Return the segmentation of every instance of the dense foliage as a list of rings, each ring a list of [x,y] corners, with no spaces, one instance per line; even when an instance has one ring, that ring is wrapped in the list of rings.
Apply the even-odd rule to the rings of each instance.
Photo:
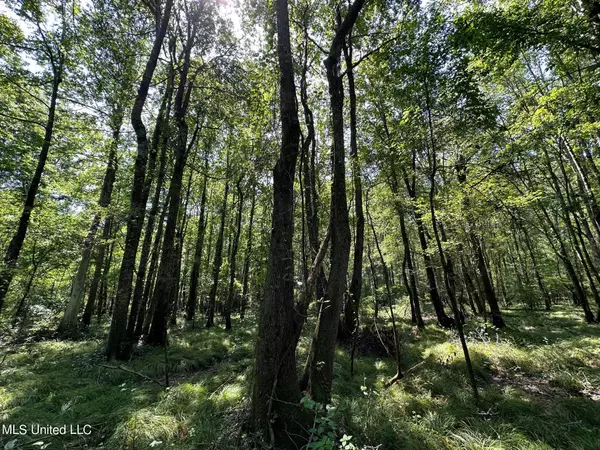
[[[501,0],[495,1],[397,0],[230,2],[211,0],[18,0],[0,3],[0,276],[0,341],[8,353],[32,341],[101,339],[106,360],[135,361],[152,347],[165,348],[164,383],[170,385],[168,346],[202,327],[242,328],[254,351],[244,427],[257,443],[295,448],[356,448],[324,406],[335,402],[340,344],[347,352],[350,378],[370,348],[384,348],[394,367],[382,385],[401,384],[409,371],[407,322],[417,334],[438,326],[453,333],[475,405],[490,398],[480,357],[471,353],[477,323],[489,330],[518,329],[524,324],[511,321],[517,308],[548,318],[551,310],[576,311],[590,328],[600,321],[600,4],[593,0]]]

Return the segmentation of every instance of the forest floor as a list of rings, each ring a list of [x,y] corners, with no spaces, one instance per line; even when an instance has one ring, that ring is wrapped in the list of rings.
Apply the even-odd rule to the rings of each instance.
[[[497,331],[472,318],[466,328],[480,393],[478,406],[473,400],[457,335],[431,324],[422,333],[412,328],[407,320],[402,323],[402,353],[404,369],[415,367],[405,378],[388,389],[383,385],[396,371],[393,357],[365,353],[368,346],[358,347],[354,378],[350,376],[350,352],[344,347],[337,348],[332,416],[336,435],[350,434],[355,445],[390,449],[600,449],[600,326],[585,325],[578,310],[557,306],[552,312],[508,310],[504,313],[509,329]],[[165,355],[162,349],[141,347],[131,362],[111,365],[125,368],[107,368],[103,356],[106,326],[93,328],[85,339],[77,341],[41,340],[29,339],[11,349],[0,365],[0,424],[91,425],[91,435],[0,435],[0,448],[73,448],[144,449],[148,448],[203,449],[253,448],[241,425],[246,418],[252,369],[255,324],[249,319],[234,322],[234,330],[179,329],[172,331],[168,353],[170,388],[165,390],[160,384],[164,381]],[[308,338],[303,338],[298,361],[303,364]]]

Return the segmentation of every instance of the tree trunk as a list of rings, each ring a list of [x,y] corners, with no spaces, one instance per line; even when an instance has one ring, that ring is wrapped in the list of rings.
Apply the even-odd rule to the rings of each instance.
[[[152,48],[151,53],[146,65],[131,114],[131,122],[137,138],[137,153],[134,166],[134,173],[125,244],[120,271],[116,298],[106,350],[107,360],[129,356],[127,351],[123,352],[122,346],[126,337],[127,319],[128,310],[132,288],[133,275],[146,206],[143,196],[144,183],[146,175],[146,167],[148,156],[148,143],[145,126],[142,120],[142,114],[169,22],[173,0],[166,0],[163,15]]]
[[[190,149],[188,145],[188,127],[186,116],[193,85],[188,85],[188,75],[191,62],[191,56],[192,44],[195,38],[195,33],[190,33],[185,45],[184,60],[179,72],[179,81],[174,106],[174,113],[177,130],[176,157],[169,187],[169,209],[164,234],[161,259],[157,274],[156,284],[153,295],[153,300],[156,304],[156,308],[153,314],[150,330],[146,338],[146,343],[154,345],[167,345],[167,319],[169,311],[169,303],[177,301],[179,270],[179,250],[175,240],[181,204],[181,194],[185,167]],[[198,125],[194,134],[194,139],[198,129]]]
[[[200,212],[198,222],[198,226],[194,256],[190,279],[190,287],[186,309],[186,321],[194,321],[196,315],[196,311],[198,298],[198,283],[201,270],[202,256],[206,224],[205,217],[207,192],[208,170],[208,154],[205,154],[204,177],[201,197]]]
[[[110,147],[107,164],[102,187],[98,204],[101,210],[95,214],[87,236],[84,242],[84,246],[80,263],[73,281],[70,299],[63,317],[57,330],[61,333],[65,333],[73,330],[77,328],[78,322],[77,316],[79,312],[84,294],[84,288],[87,275],[92,254],[92,249],[97,231],[100,225],[102,210],[104,210],[110,205],[117,167],[117,150],[120,139],[120,132],[122,121],[122,113],[119,109],[116,113],[116,123],[113,133],[113,139]],[[91,310],[87,316],[88,326],[91,314]]]
[[[394,310],[393,309],[393,297],[390,282],[390,278],[387,266],[380,247],[379,242],[372,218],[369,214],[367,208],[367,212],[376,247],[382,266],[384,275],[384,279],[390,315],[392,322],[392,328],[397,371],[393,378],[388,383],[390,384],[402,378],[400,346]]]
[[[156,178],[156,185],[153,195],[151,207],[148,214],[145,232],[139,262],[127,326],[127,337],[128,345],[131,345],[134,337],[137,318],[142,309],[143,292],[145,287],[146,274],[152,243],[155,221],[159,206],[160,196],[163,186],[166,169],[167,150],[169,137],[169,120],[174,79],[174,71],[171,67],[169,77],[157,119],[152,141],[152,148],[148,174],[145,181],[144,192],[145,201],[147,201],[154,178]],[[155,177],[156,156],[160,145],[159,167]]]
[[[359,308],[362,289],[362,277],[364,246],[364,232],[365,222],[363,208],[361,167],[358,153],[357,134],[356,101],[356,94],[353,67],[352,53],[353,49],[351,32],[348,38],[348,45],[344,45],[344,53],[346,64],[346,72],[348,80],[348,87],[350,106],[350,159],[352,170],[356,222],[352,276],[346,305],[344,310],[345,318],[343,326],[341,326],[342,334],[348,336],[357,330]]]
[[[225,329],[228,330],[232,329],[231,322],[231,311],[233,303],[234,293],[234,288],[236,265],[236,260],[238,249],[239,239],[241,231],[241,221],[242,217],[244,196],[241,185],[243,178],[241,176],[237,183],[238,199],[239,204],[238,208],[238,212],[236,220],[236,229],[234,233],[231,252],[230,255],[230,264],[229,262],[230,276],[228,290],[228,295],[225,307]]]
[[[156,304],[153,300],[153,293],[156,277],[156,273],[160,258],[160,252],[166,215],[168,211],[169,197],[167,193],[158,223],[158,227],[151,255],[151,260],[147,278],[144,288],[143,296],[139,314],[138,315],[134,336],[146,336],[149,331]]]
[[[11,240],[7,248],[0,271],[0,311],[2,310],[3,304],[11,282],[26,235],[32,210],[45,166],[53,135],[56,109],[59,87],[62,81],[63,70],[62,61],[54,71],[54,76],[49,110],[47,120],[45,127],[45,133],[43,142],[35,171],[27,192],[27,195],[16,231]]]
[[[95,309],[101,307],[101,305],[96,306],[96,300],[98,296],[98,290],[102,276],[104,263],[106,255],[107,243],[110,239],[112,226],[112,217],[110,215],[104,223],[102,238],[100,244],[96,246],[95,267],[87,303],[86,304],[82,318],[82,324],[87,328],[91,323],[91,319]]]
[[[474,252],[477,265],[483,287],[484,295],[490,308],[490,312],[492,324],[498,328],[503,328],[505,325],[498,303],[495,291],[492,284],[479,237],[475,234],[474,226],[470,211],[470,201],[466,192],[463,192],[464,198],[463,203],[467,220],[467,232]],[[456,165],[457,176],[459,184],[465,186],[467,174],[466,173],[466,165],[461,159]]]
[[[285,440],[281,445],[289,447],[296,444],[289,438],[284,438],[286,426],[297,428],[294,424],[298,416],[297,404],[300,399],[296,370],[296,338],[298,319],[294,306],[293,230],[294,226],[293,206],[295,170],[299,151],[300,128],[296,106],[296,95],[290,37],[288,6],[287,0],[275,0],[277,24],[277,47],[280,75],[280,114],[282,139],[279,157],[273,172],[273,209],[269,252],[264,294],[260,307],[251,409],[251,417],[256,426],[270,433],[271,445],[275,445],[275,432]]]
[[[250,259],[252,248],[252,237],[253,225],[256,202],[256,186],[253,189],[248,230],[245,254],[242,288],[242,295],[240,309],[240,319],[244,319],[247,305],[248,303],[248,288],[250,268]]]
[[[344,96],[341,69],[341,54],[344,41],[354,25],[363,6],[365,0],[355,0],[343,21],[338,27],[325,62],[330,98],[330,105],[332,117],[333,145],[332,157],[333,177],[331,192],[331,263],[328,281],[328,304],[322,311],[317,331],[314,358],[312,362],[309,387],[312,396],[315,401],[325,404],[330,401],[333,376],[333,367],[335,351],[335,344],[346,285],[346,274],[348,267],[351,235],[350,231],[346,193],[343,106]]]
[[[229,189],[229,181],[227,180],[225,185],[223,202],[220,215],[220,226],[216,243],[213,267],[213,279],[209,295],[206,328],[214,327],[214,316],[216,305],[216,299],[220,272],[222,261],[223,242],[227,204]]]

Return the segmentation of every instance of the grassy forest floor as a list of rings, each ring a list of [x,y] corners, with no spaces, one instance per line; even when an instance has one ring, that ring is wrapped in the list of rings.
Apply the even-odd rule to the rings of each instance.
[[[413,329],[407,320],[402,322],[402,349],[404,370],[423,362],[392,388],[384,388],[385,381],[395,373],[394,358],[369,354],[358,352],[354,377],[350,376],[350,352],[342,346],[337,350],[334,393],[336,433],[352,435],[356,446],[377,446],[381,449],[552,449],[600,449],[600,327],[585,325],[578,310],[557,306],[552,312],[507,310],[505,315],[509,328],[498,332],[472,319],[466,327],[481,397],[478,407],[474,404],[457,335],[430,324],[422,333]],[[103,351],[106,329],[98,326],[80,341],[30,340],[16,346],[0,365],[0,424],[92,424],[91,436],[0,436],[0,448],[76,448],[143,449],[147,448],[206,449],[253,448],[242,427],[248,405],[255,326],[248,318],[244,323],[234,322],[234,330],[228,332],[219,327],[174,330],[170,336],[168,362],[171,387],[167,390],[148,378],[164,381],[165,354],[162,349],[141,347],[131,362],[121,365],[129,371],[104,367]],[[302,338],[299,363],[303,363],[308,338]]]

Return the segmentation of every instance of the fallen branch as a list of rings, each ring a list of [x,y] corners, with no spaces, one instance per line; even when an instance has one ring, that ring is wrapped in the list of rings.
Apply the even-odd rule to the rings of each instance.
[[[165,387],[165,384],[158,380],[128,368],[123,366],[116,366],[105,364],[99,364],[100,367],[105,367],[105,368],[122,370],[129,373],[136,375],[146,380],[150,381],[159,385],[162,387]]]
[[[389,380],[385,385],[386,388],[388,388],[401,379],[406,377],[409,373],[413,371],[426,362],[426,360],[424,360],[407,370],[404,374],[396,373],[396,375]]]

